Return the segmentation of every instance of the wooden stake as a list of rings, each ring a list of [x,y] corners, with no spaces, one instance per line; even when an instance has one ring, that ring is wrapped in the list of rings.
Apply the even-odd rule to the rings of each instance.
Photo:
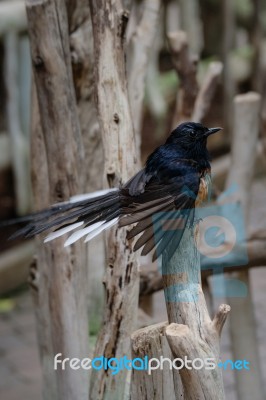
[[[103,137],[103,142],[105,154],[105,179],[110,187],[117,186],[120,182],[124,182],[134,174],[139,161],[136,156],[136,146],[128,97],[125,66],[124,39],[128,15],[124,10],[120,0],[90,0],[90,4],[93,28],[95,59],[95,84],[100,126]],[[134,329],[137,312],[139,283],[138,271],[136,256],[132,254],[132,247],[126,240],[126,229],[115,229],[108,237],[109,252],[106,274],[104,281],[106,292],[106,304],[103,325],[98,338],[95,350],[95,356],[115,357],[119,358],[130,354],[130,335]],[[110,370],[92,371],[90,399],[98,399],[119,400],[124,398],[127,370],[122,371],[117,375],[113,375]]]
[[[11,31],[15,32],[19,32],[23,31],[27,29],[27,21],[25,9],[25,2],[21,0],[17,0],[13,1],[1,1],[0,6],[0,36],[6,33]]]
[[[129,97],[135,133],[138,143],[137,147],[139,159],[140,159],[141,131],[143,101],[145,90],[145,81],[149,59],[150,51],[154,41],[155,32],[158,25],[158,18],[161,4],[161,0],[145,0],[143,6],[143,11],[141,19],[130,39],[128,51],[129,58],[128,63],[128,79]]]
[[[15,31],[9,31],[5,37],[5,70],[6,80],[7,102],[7,116],[8,128],[10,136],[10,146],[14,175],[16,199],[16,207],[18,214],[23,215],[30,212],[31,206],[30,173],[27,160],[29,159],[29,141],[26,133],[22,132],[22,128],[19,105],[19,66],[18,49],[19,41]],[[26,98],[24,102],[28,102]]]
[[[162,267],[163,281],[166,304],[170,326],[166,330],[166,334],[171,349],[174,355],[182,358],[186,357],[191,360],[198,358],[203,359],[210,358],[214,359],[216,363],[219,361],[219,339],[222,326],[231,307],[225,305],[221,306],[218,314],[213,321],[211,321],[207,308],[200,281],[200,259],[195,240],[195,232],[190,228],[186,228],[179,246],[174,255],[168,263],[167,254],[163,257]],[[211,400],[215,398],[216,400],[224,399],[223,384],[221,370],[217,367],[212,370],[207,370],[203,368],[199,370],[182,368],[180,374],[184,390],[185,399]]]
[[[82,143],[76,106],[69,46],[68,21],[64,0],[27,0],[26,4],[32,59],[38,102],[33,102],[34,108],[32,114],[32,169],[33,187],[36,209],[42,209],[56,202],[68,199],[69,197],[82,191],[81,181],[83,161]],[[87,272],[84,255],[80,243],[66,250],[63,245],[65,238],[44,246],[40,237],[38,243],[37,265],[32,270],[31,274],[37,322],[37,328],[43,373],[43,399],[82,399],[88,397],[88,377],[86,371],[59,368],[54,370],[54,356],[58,353],[62,353],[62,358],[70,358],[77,357],[81,359],[88,353],[88,344],[87,289]]]
[[[178,373],[174,369],[170,370],[168,361],[165,360],[163,364],[163,369],[153,369],[150,373],[146,370],[137,370],[133,369],[131,387],[131,396],[132,400],[147,399],[161,400],[165,399],[173,400],[177,398],[179,399],[183,395],[182,384]],[[165,334],[165,330],[168,325],[166,322],[147,327],[134,332],[131,338],[132,344],[132,359],[137,358],[145,359],[143,358],[146,357],[150,360],[154,358],[160,359],[161,357],[172,360],[172,355]],[[176,397],[175,392],[175,387],[179,392],[179,397]],[[173,375],[175,378],[175,385],[174,384]]]
[[[260,95],[256,93],[251,92],[246,94],[236,96],[234,102],[234,132],[232,146],[232,159],[226,185],[227,189],[233,184],[237,184],[238,190],[226,201],[231,201],[240,202],[243,208],[246,221],[248,220],[248,215],[252,181],[255,161],[260,119],[259,115],[261,99]],[[249,400],[247,399],[260,400],[263,398],[263,387],[258,352],[251,291],[249,279],[249,271],[245,270],[234,275],[234,278],[240,280],[246,284],[247,288],[247,296],[243,298],[232,298],[228,299],[232,309],[230,324],[233,355],[235,360],[240,359],[246,359],[252,366],[254,373],[245,374],[235,371],[238,397],[242,400]]]

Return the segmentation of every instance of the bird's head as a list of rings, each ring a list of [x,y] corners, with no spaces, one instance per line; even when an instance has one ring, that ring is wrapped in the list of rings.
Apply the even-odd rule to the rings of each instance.
[[[190,122],[186,122],[181,124],[174,129],[169,137],[166,142],[167,143],[171,144],[171,143],[179,145],[184,148],[188,150],[196,148],[203,146],[206,146],[207,138],[211,135],[223,129],[219,127],[215,128],[208,128],[199,123]]]

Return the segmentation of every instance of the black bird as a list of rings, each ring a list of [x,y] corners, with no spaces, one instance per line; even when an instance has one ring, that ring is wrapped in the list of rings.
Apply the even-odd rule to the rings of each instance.
[[[217,132],[222,128],[213,128],[209,129],[198,123],[189,122],[183,123],[173,130],[164,144],[157,148],[148,158],[144,168],[125,184],[118,188],[110,189],[73,197],[68,202],[57,204],[46,210],[25,217],[23,221],[28,224],[13,235],[17,236],[31,237],[53,228],[55,230],[46,237],[45,242],[52,240],[66,233],[72,232],[66,241],[65,246],[70,245],[82,237],[86,237],[85,243],[104,230],[116,224],[120,227],[135,224],[128,234],[128,240],[141,233],[134,247],[134,251],[142,248],[142,255],[146,255],[154,249],[153,260],[160,256],[165,249],[170,249],[170,257],[181,240],[183,231],[188,221],[193,222],[195,208],[207,199],[210,182],[210,157],[206,146],[208,136]]]

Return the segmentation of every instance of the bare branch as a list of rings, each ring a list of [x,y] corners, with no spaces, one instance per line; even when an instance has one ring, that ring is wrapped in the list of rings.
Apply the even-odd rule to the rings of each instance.
[[[223,67],[221,62],[212,62],[209,66],[198,94],[196,99],[192,116],[191,120],[197,122],[201,122],[207,114],[210,108],[216,88],[221,76]]]
[[[200,400],[213,399],[224,399],[222,380],[217,377],[219,374],[217,365],[216,367],[214,376],[211,374],[206,375],[206,371],[204,368],[200,369],[196,369],[190,366],[180,369],[180,373],[184,390],[184,398],[191,400],[196,399]],[[196,359],[204,360],[209,357],[214,358],[215,362],[218,363],[218,356],[210,355],[210,351],[207,344],[202,341],[202,336],[200,342],[194,332],[186,325],[171,323],[166,329],[166,336],[173,354],[176,357],[183,359],[195,360]]]

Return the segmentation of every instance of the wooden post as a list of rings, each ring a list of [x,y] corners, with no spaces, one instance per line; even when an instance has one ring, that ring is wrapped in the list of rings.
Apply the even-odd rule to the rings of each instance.
[[[233,184],[237,184],[238,189],[228,200],[239,201],[243,207],[246,223],[248,220],[248,215],[252,181],[255,161],[260,119],[259,116],[261,98],[259,94],[250,92],[244,95],[239,95],[235,97],[234,104],[234,131],[232,147],[231,165],[227,179],[226,186],[228,188]],[[247,288],[247,296],[243,298],[232,298],[228,299],[232,309],[230,321],[230,327],[232,344],[232,348],[234,359],[246,359],[252,366],[253,373],[245,374],[235,371],[237,390],[238,395],[241,400],[261,400],[264,398],[261,372],[259,360],[252,302],[252,297],[249,278],[249,270],[245,270],[234,275],[234,278],[240,280],[246,284]]]
[[[180,6],[180,10],[182,27],[188,34],[188,40],[190,44],[192,50],[195,54],[199,55],[204,45],[203,40],[203,34],[202,25],[200,17],[200,6],[198,0],[180,0],[179,2]]]
[[[92,28],[92,24],[88,2],[78,1],[68,3],[68,13],[70,20],[70,31],[74,31],[70,34],[70,39],[71,57],[77,104],[79,112],[80,127],[82,135],[84,151],[84,159],[82,175],[84,180],[84,193],[91,192],[102,189],[103,182],[104,160],[102,138],[100,130],[94,92],[94,48]],[[90,332],[96,334],[100,327],[102,321],[103,311],[104,294],[102,281],[106,262],[106,255],[104,249],[104,235],[100,235],[94,240],[88,243],[87,250],[88,280],[88,299]]]
[[[150,358],[178,358],[184,360],[191,360],[200,359],[203,363],[210,358],[216,365],[214,369],[183,367],[180,371],[174,370],[170,376],[167,368],[162,370],[154,371],[150,374],[146,371],[133,371],[131,395],[133,400],[140,398],[154,398],[160,400],[164,400],[166,393],[171,400],[174,391],[174,398],[178,400],[184,399],[189,400],[224,400],[222,374],[217,364],[219,360],[219,341],[222,329],[230,309],[228,305],[221,305],[213,321],[209,315],[200,280],[200,259],[195,240],[195,232],[190,228],[186,228],[179,246],[169,263],[167,253],[163,254],[162,267],[162,278],[168,316],[170,325],[164,323],[148,327],[135,332],[132,336],[132,357],[142,357],[146,355]],[[166,335],[171,351],[170,352],[164,341]],[[166,387],[171,391],[167,392]]]
[[[127,52],[129,56],[127,70],[128,68],[128,81],[129,97],[132,116],[137,143],[137,148],[139,159],[140,159],[141,134],[142,112],[145,89],[145,81],[149,59],[150,51],[154,41],[155,33],[158,23],[158,18],[161,4],[161,0],[145,0],[143,6],[143,11],[141,19],[137,25],[135,30],[131,36]]]
[[[19,98],[19,56],[18,58],[19,42],[18,37],[15,31],[9,31],[5,36],[5,70],[6,80],[7,102],[7,116],[8,128],[10,136],[12,163],[14,174],[16,201],[16,207],[18,214],[23,215],[30,211],[31,207],[31,202],[30,177],[28,164],[29,154],[29,141],[26,132],[22,132],[21,116],[19,106],[20,99]],[[29,99],[24,99],[25,103],[29,102]]]
[[[223,35],[222,52],[224,69],[223,72],[224,102],[223,106],[224,116],[224,125],[227,137],[228,139],[231,135],[233,117],[232,112],[232,108],[231,106],[235,92],[235,83],[232,77],[232,74],[230,66],[230,53],[232,49],[234,44],[235,34],[235,18],[233,4],[232,0],[224,0],[222,4],[223,10]]]
[[[139,161],[136,156],[136,147],[128,97],[125,66],[124,41],[125,32],[128,16],[124,9],[120,0],[90,0],[90,4],[93,28],[95,59],[95,84],[100,126],[102,132],[105,157],[105,178],[111,187],[127,180],[135,173]],[[136,256],[132,254],[132,245],[126,241],[126,229],[114,229],[108,237],[109,251],[105,280],[106,302],[102,328],[99,334],[95,350],[95,356],[115,357],[119,358],[130,354],[130,335],[134,329],[138,303],[139,282]],[[122,371],[117,375],[112,375],[110,368],[106,371],[92,371],[90,395],[90,399],[98,399],[119,400],[124,398],[127,371]]]
[[[19,32],[23,31],[27,29],[27,21],[25,9],[25,2],[21,0],[17,0],[15,1],[1,1],[0,6],[0,37],[8,31]]]
[[[181,399],[183,394],[182,384],[178,372],[173,369],[171,371],[167,360],[165,360],[163,370],[159,369],[155,369],[150,373],[146,370],[133,370],[132,374],[131,389],[131,399],[134,400],[150,399],[159,400],[170,400]],[[137,358],[144,358],[146,355],[150,360],[154,358],[160,359],[160,357],[171,359],[172,355],[165,334],[165,330],[169,323],[165,322],[150,326],[139,330],[134,333],[131,338],[132,344],[132,359]],[[178,390],[178,396],[175,395]]]
[[[166,335],[171,349],[174,356],[182,358],[186,357],[191,360],[198,358],[202,359],[211,358],[215,359],[216,364],[219,360],[219,342],[220,334],[230,308],[227,304],[221,306],[215,318],[211,321],[207,308],[200,281],[200,259],[195,240],[195,232],[190,228],[186,228],[179,246],[174,255],[168,263],[167,256],[163,257],[162,266],[163,282],[167,311],[170,325],[166,329]],[[207,370],[203,368],[199,370],[193,369],[189,370],[185,368],[180,370],[180,374],[184,390],[185,399],[211,400],[215,398],[216,400],[224,399],[222,375],[217,365],[214,370]]]
[[[59,201],[65,200],[83,190],[81,183],[83,151],[76,104],[71,65],[67,14],[64,0],[27,0],[26,3],[31,52],[38,102],[33,101],[32,124],[32,172],[35,207],[40,209]],[[87,274],[81,244],[77,244],[66,250],[63,245],[65,238],[44,246],[38,238],[37,264],[31,269],[31,285],[33,289],[37,322],[37,327],[43,373],[43,399],[84,399],[88,397],[88,378],[85,370],[76,371],[69,368],[54,370],[54,356],[58,353],[62,353],[62,358],[83,358],[88,352],[87,288]]]

